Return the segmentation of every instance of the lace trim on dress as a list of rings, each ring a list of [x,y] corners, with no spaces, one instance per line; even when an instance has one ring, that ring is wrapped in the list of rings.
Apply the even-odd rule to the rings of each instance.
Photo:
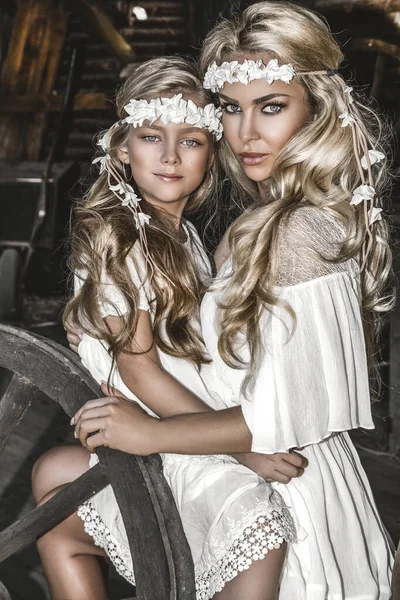
[[[196,578],[196,600],[209,600],[240,572],[249,568],[253,561],[262,560],[270,550],[279,549],[284,542],[295,542],[295,530],[293,521],[289,511],[280,501],[276,507],[266,502],[262,502],[255,508],[246,512],[241,520],[232,524],[225,542],[219,542],[215,539],[211,540],[212,553],[218,561]],[[84,529],[93,539],[96,545],[103,548],[115,567],[117,572],[131,584],[135,585],[132,559],[128,548],[118,542],[112,535],[99,514],[88,501],[79,507],[77,514],[84,521]]]
[[[131,584],[135,586],[135,580],[133,570],[133,565],[131,555],[129,549],[124,546],[117,541],[106,526],[98,512],[93,507],[89,500],[78,508],[77,515],[84,521],[84,529],[93,539],[95,544],[103,549],[112,562],[117,572]]]
[[[215,539],[211,540],[212,551],[217,560],[216,564],[212,565],[200,575],[196,575],[196,600],[210,600],[215,594],[223,589],[227,583],[233,579],[241,572],[248,569],[254,561],[264,559],[270,550],[279,549],[284,542],[294,542],[296,538],[294,522],[288,509],[279,502],[280,506],[275,508],[266,502],[261,502],[257,507],[245,513],[242,520],[234,524],[224,542],[219,542]]]

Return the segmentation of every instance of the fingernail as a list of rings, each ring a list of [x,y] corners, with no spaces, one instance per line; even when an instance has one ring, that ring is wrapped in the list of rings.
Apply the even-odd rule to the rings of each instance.
[[[76,430],[74,430],[74,437],[77,438],[78,436]]]

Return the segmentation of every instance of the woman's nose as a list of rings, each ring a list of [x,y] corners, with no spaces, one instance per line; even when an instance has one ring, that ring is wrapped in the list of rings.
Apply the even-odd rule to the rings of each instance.
[[[243,114],[240,125],[239,132],[239,136],[242,141],[246,143],[250,141],[259,139],[260,135],[255,125],[255,120],[252,114]]]

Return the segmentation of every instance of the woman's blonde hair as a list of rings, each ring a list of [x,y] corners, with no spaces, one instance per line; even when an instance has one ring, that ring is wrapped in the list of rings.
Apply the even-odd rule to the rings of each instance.
[[[75,223],[72,230],[70,265],[72,272],[85,273],[83,286],[66,306],[64,321],[75,322],[89,335],[108,342],[110,355],[114,358],[122,351],[129,351],[137,325],[139,301],[139,291],[132,280],[127,263],[128,256],[135,263],[140,274],[143,267],[135,261],[136,252],[131,251],[140,238],[131,213],[110,190],[107,180],[108,172],[103,172],[75,208]],[[155,344],[163,351],[173,356],[185,358],[198,364],[206,361],[203,343],[197,327],[192,320],[197,314],[201,291],[201,287],[191,255],[183,243],[173,219],[165,211],[158,209],[142,198],[139,209],[151,217],[146,229],[146,251],[150,260],[145,262],[147,271],[144,275],[151,285],[156,301],[153,327]],[[180,57],[164,57],[150,60],[135,68],[116,94],[116,105],[119,118],[125,117],[124,106],[132,99],[150,99],[168,94],[181,93],[201,107],[210,102],[210,97],[203,88],[192,63]],[[126,324],[117,335],[112,333],[103,319],[99,307],[104,301],[104,280],[114,283],[122,295],[128,308],[125,318]],[[191,194],[184,214],[192,212],[215,201],[218,176],[216,161],[211,166],[213,146],[211,133],[210,138],[210,164],[201,186]],[[109,130],[109,154],[114,168],[123,180],[127,180],[140,196],[140,192],[131,177],[130,168],[122,164],[118,157],[118,149],[126,143],[130,125],[123,123]],[[149,349],[138,349],[138,353]]]
[[[276,263],[279,226],[301,205],[315,206],[336,216],[345,227],[346,235],[337,262],[359,257],[367,234],[363,205],[350,206],[353,190],[362,183],[354,151],[351,127],[342,127],[338,116],[348,109],[344,83],[340,75],[298,75],[296,79],[305,89],[312,118],[287,143],[276,160],[271,178],[263,184],[262,192],[247,177],[225,140],[220,147],[220,160],[232,182],[234,195],[248,211],[233,224],[229,237],[233,256],[233,275],[226,284],[221,305],[221,331],[219,339],[219,351],[225,362],[233,368],[243,368],[244,364],[238,353],[238,335],[245,330],[250,349],[250,364],[243,388],[254,383],[261,355],[260,316],[262,307],[270,310],[281,303],[274,291],[279,267]],[[205,39],[200,62],[202,74],[214,60],[219,64],[241,53],[254,58],[277,58],[280,64],[291,63],[297,71],[337,70],[344,56],[323,19],[308,9],[290,2],[270,0],[256,3],[231,20],[222,20]],[[383,219],[372,226],[373,243],[361,276],[361,308],[370,369],[376,374],[376,343],[380,322],[380,315],[393,307],[393,292],[389,285],[392,263],[387,220]],[[383,132],[383,121],[371,107],[356,100],[352,108],[371,149],[382,150],[383,143],[387,141],[387,129]],[[382,206],[382,199],[390,190],[387,161],[374,168],[377,197],[376,206]]]

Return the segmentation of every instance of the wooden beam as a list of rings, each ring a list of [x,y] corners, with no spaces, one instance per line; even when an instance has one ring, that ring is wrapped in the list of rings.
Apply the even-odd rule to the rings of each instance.
[[[96,5],[86,0],[66,0],[66,4],[75,12],[79,14],[87,23],[91,29],[97,33],[124,65],[135,61],[135,54],[132,48],[123,37],[115,28],[111,22],[101,9]]]
[[[33,543],[37,538],[57,525],[77,510],[80,505],[106,486],[109,481],[99,465],[95,465],[75,480],[67,485],[46,502],[25,515],[15,523],[4,530],[0,534],[0,562]]]
[[[400,46],[390,43],[384,41],[379,39],[367,38],[355,38],[350,41],[350,45],[352,49],[362,50],[364,51],[375,52],[387,55],[400,61]]]
[[[18,76],[21,70],[23,62],[25,47],[30,33],[32,21],[36,13],[34,0],[20,0],[13,25],[13,30],[9,45],[8,51],[4,65],[2,79],[2,87],[4,91],[12,93],[17,91],[18,81]]]
[[[54,96],[50,95],[47,96],[40,94],[29,96],[24,95],[10,96],[0,96],[0,114],[34,113],[37,112],[56,112],[60,111],[63,103],[63,95]],[[103,93],[85,93],[76,95],[74,106],[74,111],[91,110],[100,110],[112,108],[112,104]]]
[[[316,10],[336,10],[341,9],[348,12],[352,11],[353,9],[366,8],[372,8],[387,13],[400,11],[400,0],[312,0],[312,8]]]
[[[37,392],[37,388],[26,379],[18,375],[14,375],[5,393],[0,401],[0,453],[2,452],[11,434],[17,425]]]

